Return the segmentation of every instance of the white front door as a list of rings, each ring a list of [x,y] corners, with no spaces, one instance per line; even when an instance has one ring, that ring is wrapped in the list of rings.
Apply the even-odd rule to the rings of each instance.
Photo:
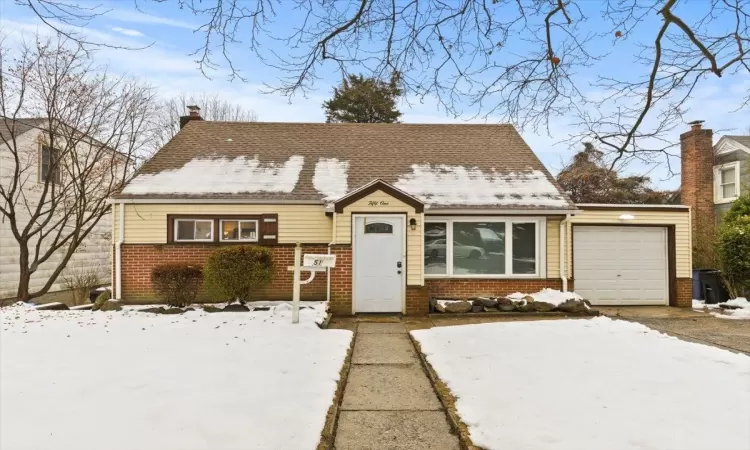
[[[354,313],[369,313],[402,312],[404,282],[406,274],[404,216],[378,215],[355,215],[353,220],[354,254]]]
[[[667,305],[669,296],[668,277],[667,235],[666,228],[658,227],[614,226],[574,226],[573,231],[574,286],[576,292],[595,305]]]

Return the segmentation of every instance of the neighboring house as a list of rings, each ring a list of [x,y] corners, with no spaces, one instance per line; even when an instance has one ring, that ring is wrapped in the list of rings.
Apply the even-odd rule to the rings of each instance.
[[[45,127],[48,119],[32,119],[0,120],[0,134],[7,140],[11,139],[10,127],[14,127],[19,157],[23,166],[29,168],[23,172],[23,198],[27,205],[35,207],[38,202],[51,159],[56,157],[56,150],[47,146]],[[108,280],[110,262],[111,216],[105,216],[72,257],[62,275],[72,271],[98,271],[103,284]],[[14,298],[18,286],[19,268],[19,250],[8,219],[0,214],[0,300]],[[49,276],[60,263],[62,248],[31,275],[30,290],[35,291],[39,289],[49,280]],[[0,186],[9,186],[15,165],[11,151],[5,144],[5,140],[0,139]],[[65,289],[62,276],[58,278],[47,295],[35,301],[56,300],[67,300],[66,296],[59,293]],[[25,226],[28,222],[29,213],[24,213],[24,208],[17,207],[19,226]]]
[[[714,163],[714,201],[717,220],[721,222],[721,216],[729,210],[732,202],[748,189],[750,189],[750,169],[748,165],[750,157],[750,136],[732,136],[728,135],[720,138],[714,147],[715,158]]]
[[[256,296],[260,299],[291,299],[293,251],[296,242],[303,244],[303,253],[329,253],[337,255],[336,267],[302,288],[302,299],[328,299],[334,314],[373,312],[427,313],[430,297],[454,298],[536,291],[544,288],[575,289],[597,304],[668,304],[690,307],[690,232],[687,206],[574,205],[514,128],[509,125],[351,124],[297,123],[238,123],[201,121],[199,116],[183,116],[181,131],[142,167],[134,179],[114,198],[115,296],[130,302],[154,302],[150,272],[158,264],[180,262],[202,265],[213,250],[222,245],[255,244],[271,247],[276,265],[272,283]]]

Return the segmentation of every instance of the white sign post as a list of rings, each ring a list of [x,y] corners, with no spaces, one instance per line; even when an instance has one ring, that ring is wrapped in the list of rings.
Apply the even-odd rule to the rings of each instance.
[[[301,285],[309,283],[314,279],[316,272],[325,272],[330,268],[335,267],[336,255],[326,255],[328,254],[317,255],[313,254],[309,255],[304,255],[304,259],[303,266],[300,266],[301,246],[299,242],[296,243],[294,255],[294,266],[288,268],[289,271],[293,271],[293,298],[292,323],[299,323],[299,317],[300,295]],[[300,281],[300,275],[302,270],[307,271],[311,273],[310,277],[304,281]]]

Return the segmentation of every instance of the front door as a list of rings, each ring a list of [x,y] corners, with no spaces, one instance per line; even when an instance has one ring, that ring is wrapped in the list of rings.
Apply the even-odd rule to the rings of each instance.
[[[354,309],[356,313],[383,313],[402,312],[404,285],[406,267],[404,233],[404,216],[388,215],[363,215],[354,217],[353,229],[354,243]]]

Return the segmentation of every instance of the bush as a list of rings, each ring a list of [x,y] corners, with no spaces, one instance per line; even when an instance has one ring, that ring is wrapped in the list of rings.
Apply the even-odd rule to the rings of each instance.
[[[93,310],[97,311],[101,308],[103,304],[110,300],[112,296],[111,291],[108,289],[99,294],[95,300],[94,305],[92,308]]]
[[[211,292],[216,295],[218,300],[226,300],[231,302],[236,300],[243,304],[250,299],[255,292],[270,281],[273,267],[271,254],[268,248],[257,246],[232,246],[221,248],[210,255],[205,266],[205,272],[206,282]]]
[[[203,278],[203,274],[200,268],[195,266],[184,264],[166,264],[155,267],[152,271],[151,280],[153,288],[158,298],[170,306],[183,307],[193,303],[202,284]]]
[[[63,284],[65,285],[66,289],[70,290],[73,296],[73,305],[80,305],[89,303],[89,297],[92,290],[102,283],[100,280],[104,278],[101,274],[99,269],[95,268],[88,268],[82,267],[74,268],[70,267],[62,277]]]
[[[721,266],[723,277],[731,296],[735,298],[750,290],[750,195],[745,194],[733,203],[731,208],[724,217],[719,232],[719,241],[718,250],[721,260]]]

